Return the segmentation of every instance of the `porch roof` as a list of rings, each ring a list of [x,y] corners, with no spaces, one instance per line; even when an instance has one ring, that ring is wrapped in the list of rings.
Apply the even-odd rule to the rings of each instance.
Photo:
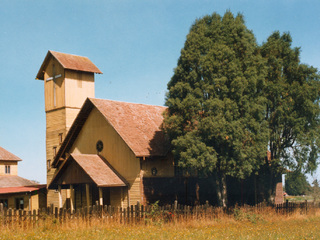
[[[100,156],[95,154],[71,154],[69,157],[60,168],[54,177],[49,185],[49,188],[53,188],[60,183],[63,184],[67,184],[63,178],[65,172],[68,171],[69,166],[71,166],[70,162],[74,161],[93,182],[99,187],[116,187],[127,186],[126,180],[118,174],[107,161]],[[74,184],[79,183],[85,183],[83,182],[73,182]]]

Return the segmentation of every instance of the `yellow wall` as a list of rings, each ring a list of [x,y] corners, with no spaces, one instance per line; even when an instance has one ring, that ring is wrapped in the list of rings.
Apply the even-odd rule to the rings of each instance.
[[[84,154],[97,154],[96,144],[99,139],[103,142],[104,148],[100,154],[109,162],[120,175],[126,179],[129,184],[129,194],[130,204],[136,204],[136,201],[141,198],[140,191],[135,190],[140,188],[140,160],[136,158],[134,154],[131,150],[119,135],[107,121],[104,117],[95,107],[90,114],[72,147],[70,151],[71,153]],[[114,189],[110,192],[111,198],[111,202],[115,203],[114,198],[120,199],[121,191]],[[112,192],[117,193],[112,198]],[[122,202],[126,198],[122,197]],[[119,203],[115,205],[121,204]]]
[[[0,161],[0,175],[9,175],[5,173],[5,166],[10,166],[10,175],[18,175],[18,167],[17,162],[13,161]]]
[[[39,199],[40,196],[41,198],[43,197],[38,195],[40,194],[44,195],[44,193],[40,191],[36,194],[32,195],[29,193],[19,193],[4,195],[0,195],[0,199],[7,199],[8,201],[8,208],[15,209],[16,209],[16,199],[19,198],[17,199],[23,198],[24,204],[24,209],[22,210],[29,211],[38,210],[39,208],[44,207],[41,203]],[[30,200],[30,205],[29,203]]]
[[[65,89],[66,93],[65,98],[65,106],[69,107],[74,108],[74,107],[81,108],[85,100],[89,97],[93,97],[95,96],[94,87],[94,73],[89,73],[77,71],[65,70]]]

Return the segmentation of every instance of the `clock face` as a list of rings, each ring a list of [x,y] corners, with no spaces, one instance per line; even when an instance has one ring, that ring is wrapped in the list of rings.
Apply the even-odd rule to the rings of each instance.
[[[96,149],[99,153],[100,152],[103,150],[103,143],[100,139],[96,144]]]

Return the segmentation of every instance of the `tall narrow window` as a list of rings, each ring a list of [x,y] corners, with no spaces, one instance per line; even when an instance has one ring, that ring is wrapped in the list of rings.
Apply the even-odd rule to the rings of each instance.
[[[57,147],[55,145],[53,148],[53,156],[56,156],[57,151]]]
[[[61,144],[63,140],[63,133],[59,133],[59,144]]]
[[[51,159],[47,160],[47,170],[50,170],[51,166],[51,160],[49,160]]]
[[[10,174],[10,165],[6,165],[5,168],[5,172],[6,174]]]

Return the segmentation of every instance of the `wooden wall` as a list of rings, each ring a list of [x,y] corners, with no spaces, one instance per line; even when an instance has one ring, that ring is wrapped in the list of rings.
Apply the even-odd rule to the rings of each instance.
[[[136,158],[134,154],[131,150],[119,135],[107,121],[101,113],[97,109],[93,109],[85,123],[70,151],[71,153],[84,154],[97,154],[96,144],[99,139],[103,142],[104,148],[100,154],[112,165],[119,174],[127,180],[129,184],[129,194],[130,204],[136,204],[136,201],[141,198],[140,191],[133,190],[131,191],[130,189],[140,189],[140,160]],[[121,190],[112,189],[111,196],[120,199],[125,203],[125,198],[121,196]],[[113,191],[116,195],[112,195]],[[115,202],[113,198],[111,201]]]
[[[44,79],[45,106],[46,116],[46,155],[47,177],[47,183],[51,182],[52,178],[56,171],[56,168],[48,168],[49,164],[53,162],[55,156],[55,152],[58,152],[61,142],[65,137],[85,100],[88,97],[94,97],[94,73],[89,73],[64,69],[56,59],[52,57],[49,62],[45,70]],[[47,200],[48,205],[53,204],[58,207],[58,193],[53,190],[48,190]],[[63,204],[66,205],[66,199],[69,192],[65,190],[62,190]],[[58,76],[56,79],[48,80],[46,79]]]
[[[77,71],[67,70],[65,70],[65,105],[66,107],[75,108],[81,108],[84,102],[88,97],[92,98],[95,96],[94,83],[94,73],[89,73]]]
[[[161,158],[157,158],[151,159],[141,160],[141,168],[143,172],[143,177],[174,177],[174,160],[172,155],[169,155],[169,156]],[[152,175],[152,169],[154,168],[158,171],[156,175]]]
[[[45,110],[46,112],[56,108],[60,108],[64,106],[65,105],[65,101],[64,80],[63,82],[64,76],[64,70],[63,68],[57,60],[53,58],[52,57],[45,71],[44,78],[45,101]],[[55,83],[52,79],[47,81],[48,78],[59,75],[60,73],[61,75],[59,78],[55,79]]]

